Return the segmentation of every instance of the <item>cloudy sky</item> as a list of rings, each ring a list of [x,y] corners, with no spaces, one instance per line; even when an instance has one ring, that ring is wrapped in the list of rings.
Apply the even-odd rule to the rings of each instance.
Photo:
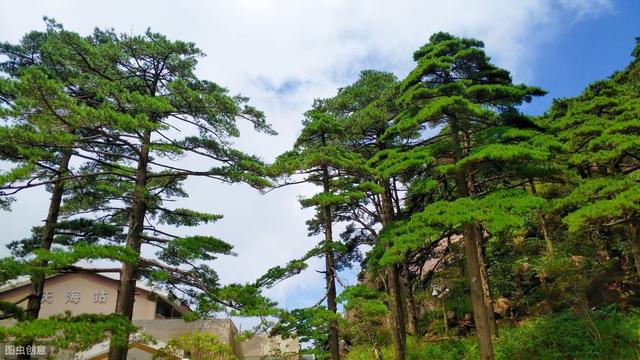
[[[149,28],[173,38],[195,42],[207,55],[198,65],[198,75],[250,97],[252,104],[264,111],[279,135],[274,137],[254,133],[246,128],[236,144],[243,150],[259,155],[268,161],[291,146],[301,127],[302,114],[315,98],[332,96],[337,88],[353,82],[361,70],[369,68],[391,71],[402,78],[412,67],[411,54],[437,30],[482,39],[495,63],[512,71],[515,80],[548,89],[551,94],[522,109],[533,114],[543,113],[553,97],[575,96],[589,83],[625,66],[630,60],[635,37],[640,35],[640,3],[636,0],[479,0],[431,1],[427,0],[363,1],[338,0],[318,1],[290,0],[168,1],[3,1],[0,16],[0,41],[17,42],[27,31],[44,29],[42,16],[53,17],[70,30],[86,35],[95,27],[111,27],[120,32],[139,33]],[[192,196],[178,205],[222,214],[226,217],[218,223],[197,229],[197,233],[212,234],[234,244],[239,256],[217,260],[215,265],[224,283],[252,281],[267,269],[302,255],[320,239],[307,238],[304,222],[311,214],[300,209],[297,198],[313,189],[292,187],[261,195],[245,186],[227,186],[200,180],[190,180],[185,187]],[[48,194],[42,191],[33,191],[20,196],[11,213],[0,213],[0,245],[23,237],[45,217]],[[320,262],[312,262],[309,271],[270,290],[269,295],[289,308],[314,304],[321,296],[324,282],[314,269],[321,269]],[[342,274],[348,281],[353,282],[353,274]],[[0,256],[8,252],[2,247]]]

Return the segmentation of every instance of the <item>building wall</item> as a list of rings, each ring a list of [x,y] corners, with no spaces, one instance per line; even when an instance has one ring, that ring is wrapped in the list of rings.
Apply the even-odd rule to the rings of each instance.
[[[159,319],[155,320],[134,320],[132,324],[139,328],[138,331],[152,336],[156,339],[163,342],[168,342],[172,337],[181,335],[190,332],[209,333],[214,335],[223,343],[233,346],[237,332],[234,325],[230,319],[199,320],[188,322],[181,319]]]
[[[134,320],[132,324],[138,328],[138,332],[143,334],[152,336],[156,340],[165,343],[169,342],[172,337],[179,336],[188,333],[205,333],[212,334],[218,338],[221,342],[231,347],[235,355],[241,360],[245,359],[242,353],[242,349],[236,338],[238,332],[232,320],[226,319],[199,320],[188,322],[181,319],[158,319],[154,320]]]
[[[118,288],[117,281],[97,275],[85,273],[62,274],[45,280],[43,300],[40,317],[44,318],[69,311],[75,315],[84,313],[105,314],[114,313]],[[155,319],[156,302],[149,298],[150,293],[140,289],[136,295],[134,306],[133,319]],[[0,293],[0,301],[18,301],[28,295],[30,291],[30,285]],[[23,301],[20,305],[25,307],[27,301]]]
[[[269,337],[265,335],[258,334],[247,340],[241,343],[242,355],[244,360],[259,360],[267,358],[290,360],[299,359],[300,345],[298,339],[294,338],[284,339],[280,337]]]
[[[153,353],[137,348],[133,347],[135,348],[129,348],[127,356],[127,360],[152,360],[153,356]],[[108,357],[103,358],[107,360]]]
[[[155,319],[156,301],[149,298],[152,294],[139,288],[134,305],[133,324],[140,328],[139,332],[148,334],[160,341],[165,342],[169,341],[172,337],[189,332],[202,332],[214,334],[223,342],[232,347],[233,351],[240,360],[264,359],[267,355],[284,354],[297,354],[289,356],[283,356],[282,359],[298,359],[299,343],[297,339],[270,338],[259,334],[246,342],[238,343],[237,339],[238,331],[231,319],[222,319],[202,320],[187,322],[181,319]],[[43,302],[40,317],[47,317],[69,311],[75,315],[84,313],[103,314],[110,314],[114,312],[117,294],[118,281],[89,273],[74,273],[56,276],[46,280],[44,290],[46,295]],[[20,287],[0,293],[0,301],[10,301],[14,302],[24,298],[30,291],[30,285]],[[129,353],[128,359],[147,360],[149,355],[143,351],[137,349]],[[74,359],[74,354],[63,351],[55,356],[59,359]],[[0,326],[11,326],[14,320],[1,320]],[[25,300],[20,306],[26,306]]]
[[[159,319],[157,320],[142,320],[134,321],[133,324],[140,328],[139,332],[147,334],[162,342],[168,342],[173,336],[177,336],[189,332],[200,332],[213,334],[222,342],[232,347],[235,355],[242,360],[254,360],[271,359],[270,355],[274,359],[290,360],[299,359],[300,344],[298,340],[294,338],[284,339],[280,337],[275,337],[271,338],[265,335],[257,334],[248,340],[238,343],[237,339],[238,331],[231,319],[198,320],[191,322],[186,322],[180,319]]]

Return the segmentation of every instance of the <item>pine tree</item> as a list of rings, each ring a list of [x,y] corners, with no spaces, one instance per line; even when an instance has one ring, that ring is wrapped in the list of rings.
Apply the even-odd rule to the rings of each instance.
[[[269,183],[261,177],[263,169],[259,160],[232,148],[228,139],[239,135],[235,120],[239,118],[249,121],[257,130],[272,133],[261,112],[248,105],[245,97],[228,95],[228,91],[214,83],[199,79],[193,73],[197,57],[203,55],[192,43],[168,40],[164,36],[149,32],[141,36],[119,35],[111,31],[96,31],[90,39],[72,38],[76,46],[68,46],[67,58],[79,67],[85,68],[87,78],[96,85],[96,91],[110,101],[104,110],[113,119],[113,126],[104,130],[105,144],[101,153],[103,167],[116,165],[127,170],[120,178],[121,183],[112,190],[122,202],[128,225],[126,247],[139,253],[144,245],[158,248],[157,260],[140,256],[137,263],[124,263],[121,272],[119,293],[115,312],[131,319],[136,282],[141,276],[196,301],[201,312],[218,311],[225,307],[260,306],[269,305],[253,297],[259,290],[252,286],[231,285],[221,289],[215,271],[203,262],[215,259],[218,254],[232,254],[232,246],[212,236],[177,236],[160,229],[161,225],[190,227],[219,220],[222,216],[180,208],[167,208],[163,204],[165,198],[188,196],[179,185],[190,176],[202,176],[229,183],[243,182],[259,188]],[[174,160],[189,154],[199,157],[217,166],[203,170],[183,168]],[[109,359],[126,359],[126,348],[111,346]],[[176,139],[172,128],[180,128],[195,134]],[[155,219],[156,224],[150,224],[148,219]]]
[[[269,184],[263,177],[263,165],[258,159],[232,148],[229,139],[239,135],[236,119],[245,119],[259,131],[273,134],[262,113],[247,104],[248,99],[241,96],[230,96],[227,90],[214,83],[199,79],[193,73],[197,58],[203,54],[193,44],[179,41],[170,41],[161,35],[149,32],[140,36],[119,35],[110,30],[97,30],[90,36],[84,38],[57,25],[55,39],[47,45],[55,62],[71,72],[74,83],[68,88],[81,91],[94,101],[94,105],[82,108],[82,115],[99,123],[82,135],[92,136],[93,141],[76,144],[75,155],[87,160],[81,172],[109,174],[108,182],[86,176],[82,184],[74,188],[64,205],[70,212],[102,205],[99,214],[127,227],[123,252],[135,254],[134,261],[124,261],[120,273],[120,286],[115,313],[131,319],[136,282],[142,277],[179,295],[197,306],[198,313],[205,315],[229,308],[255,313],[270,308],[273,304],[259,295],[259,288],[253,284],[220,286],[215,271],[205,263],[220,254],[232,254],[232,246],[212,236],[177,236],[165,227],[192,226],[218,220],[221,216],[187,209],[166,207],[162,203],[168,199],[187,196],[180,184],[190,176],[201,176],[228,183],[243,182],[259,188]],[[188,155],[199,157],[213,166],[203,169],[182,168],[176,160]],[[113,337],[110,355],[112,359],[126,358],[126,337]],[[143,246],[157,248],[156,258],[142,257]],[[173,129],[179,129],[188,135],[179,139]]]
[[[51,249],[59,227],[64,228],[66,238],[63,244],[71,245],[80,240],[87,244],[91,237],[114,236],[119,232],[116,227],[86,219],[77,218],[72,221],[64,221],[61,226],[59,219],[63,198],[71,186],[81,179],[105,174],[95,174],[71,172],[70,162],[78,143],[87,139],[82,136],[89,128],[99,126],[87,116],[87,101],[78,95],[79,90],[73,82],[70,70],[54,60],[48,46],[55,35],[56,24],[48,20],[48,31],[44,33],[34,32],[27,34],[18,45],[4,44],[0,45],[0,53],[7,55],[7,61],[0,64],[0,68],[11,77],[3,80],[8,107],[4,109],[3,116],[7,124],[1,128],[2,146],[1,152],[3,159],[15,163],[14,167],[2,175],[2,193],[5,198],[30,188],[47,186],[52,191],[44,226],[34,228],[32,237],[9,245],[17,258],[26,258],[37,250],[47,252]],[[27,312],[32,320],[38,318],[45,274],[36,272],[31,276],[32,292],[28,300]],[[47,260],[36,266],[47,267]],[[73,271],[72,266],[67,266],[63,271]],[[81,235],[74,235],[73,231],[79,231]]]
[[[391,128],[385,133],[385,137],[405,135],[405,146],[413,152],[436,139],[441,145],[437,150],[431,149],[431,156],[436,157],[437,171],[446,177],[445,181],[451,179],[455,190],[454,203],[438,202],[427,206],[418,218],[432,223],[435,217],[447,213],[442,219],[449,225],[462,227],[475,323],[480,345],[480,358],[493,359],[491,332],[493,313],[490,297],[488,280],[481,253],[483,237],[481,223],[472,216],[475,206],[471,201],[489,192],[505,188],[504,181],[491,181],[480,187],[476,180],[483,176],[483,172],[493,172],[492,164],[508,165],[544,161],[548,154],[531,146],[504,142],[506,137],[511,136],[509,122],[516,123],[526,121],[514,111],[516,106],[534,96],[544,94],[541,90],[523,85],[513,85],[509,73],[492,65],[482,49],[482,42],[470,39],[461,39],[445,33],[437,33],[432,36],[427,44],[413,54],[418,66],[402,82],[399,103],[403,110]],[[505,202],[505,206],[521,204],[524,194],[507,193],[509,197],[499,196],[500,201]],[[432,138],[425,134],[426,126],[443,128],[442,133]],[[518,173],[502,168],[498,179],[509,179]],[[438,236],[441,232],[434,230],[430,237]],[[395,252],[403,253],[401,242]],[[385,261],[394,261],[393,256]],[[416,132],[421,133],[416,139]]]
[[[555,201],[555,215],[560,215],[571,234],[579,235],[592,233],[597,230],[613,230],[629,240],[638,278],[640,278],[640,188],[638,184],[640,177],[640,92],[638,85],[640,78],[640,44],[634,51],[635,60],[623,71],[614,74],[608,79],[593,82],[579,97],[556,100],[546,117],[548,125],[565,147],[565,152],[558,158],[577,174],[573,178],[574,189],[564,197]]]
[[[382,153],[387,153],[395,145],[393,140],[381,139],[395,114],[396,109],[393,103],[394,89],[397,80],[392,74],[368,70],[361,73],[360,79],[353,84],[341,89],[336,97],[330,100],[333,111],[344,116],[346,127],[349,131],[345,141],[351,151],[363,157],[367,163],[368,170],[358,173],[360,182],[371,182],[377,186],[371,188],[364,200],[352,206],[351,212],[353,216],[345,217],[354,224],[362,227],[362,230],[370,232],[374,243],[379,243],[379,232],[374,229],[379,225],[384,229],[388,229],[400,214],[395,210],[400,208],[395,178],[402,169],[386,169],[377,166],[376,160],[371,161]],[[404,359],[406,350],[405,309],[403,302],[400,268],[399,264],[393,263],[383,269],[386,273],[392,323],[392,331],[396,355],[396,359]]]
[[[272,167],[274,174],[284,174],[288,177],[302,174],[303,180],[284,180],[290,181],[311,183],[322,187],[322,191],[314,196],[301,200],[303,207],[316,207],[316,218],[308,221],[310,234],[324,233],[324,241],[300,261],[305,260],[312,256],[321,255],[325,260],[325,270],[327,309],[330,313],[328,328],[328,346],[331,359],[339,359],[339,334],[337,312],[336,274],[337,270],[336,259],[342,251],[343,245],[335,240],[333,233],[333,224],[336,220],[335,208],[353,202],[363,196],[362,189],[353,185],[343,177],[343,173],[358,168],[362,162],[360,158],[345,150],[341,143],[345,129],[338,119],[324,109],[324,101],[316,101],[314,108],[305,114],[304,127],[292,150],[279,156]]]
[[[78,143],[86,140],[86,130],[97,125],[86,111],[89,107],[87,99],[77,95],[80,90],[73,81],[70,70],[54,60],[49,46],[58,26],[51,21],[47,21],[48,31],[44,33],[34,32],[27,34],[18,45],[0,44],[0,52],[7,57],[0,67],[9,76],[0,80],[6,107],[2,109],[2,117],[6,124],[0,128],[0,157],[15,165],[0,176],[2,199],[6,201],[15,193],[38,187],[47,187],[51,193],[47,215],[43,226],[34,227],[31,238],[9,243],[14,257],[6,259],[16,271],[9,275],[2,276],[3,281],[22,275],[28,275],[31,279],[31,294],[18,304],[3,303],[3,317],[12,317],[21,323],[6,330],[8,336],[25,342],[25,346],[30,345],[38,333],[44,338],[50,338],[57,333],[57,340],[75,336],[70,326],[83,322],[105,330],[96,332],[93,339],[99,340],[108,335],[107,330],[114,334],[118,332],[113,326],[129,331],[133,328],[114,316],[74,317],[58,317],[46,320],[38,319],[41,305],[45,278],[56,273],[93,270],[77,268],[74,264],[80,260],[103,259],[130,261],[131,257],[119,248],[95,246],[101,240],[108,239],[113,242],[121,232],[120,227],[92,219],[79,217],[62,209],[62,202],[71,187],[76,186],[79,180],[100,175],[77,171],[70,166],[71,160]],[[49,332],[33,331],[34,323],[38,328],[47,328]],[[26,300],[26,309],[17,306]],[[86,346],[91,345],[84,340],[77,343]],[[105,273],[111,269],[100,269]],[[62,213],[65,219],[58,219]]]

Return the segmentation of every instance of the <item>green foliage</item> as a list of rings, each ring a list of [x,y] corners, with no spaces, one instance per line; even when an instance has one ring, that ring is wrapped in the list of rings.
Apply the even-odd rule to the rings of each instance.
[[[323,359],[327,357],[328,328],[329,324],[332,320],[340,320],[340,315],[333,312],[322,306],[311,307],[294,309],[290,311],[284,312],[279,315],[279,320],[273,327],[271,331],[271,335],[279,335],[285,338],[294,336],[298,338],[300,342],[309,345],[303,352],[311,354],[315,354],[319,359]]]
[[[36,256],[36,261],[41,260],[46,260],[49,264],[50,269],[63,269],[70,266],[83,259],[106,259],[129,263],[136,263],[138,260],[138,253],[130,249],[119,246],[111,245],[96,245],[80,243],[67,250],[59,250],[55,249],[50,251],[46,251],[39,249],[33,251]]]
[[[395,227],[381,234],[381,238],[384,242],[393,240],[393,244],[379,260],[382,266],[402,261],[407,254],[434,241],[440,240],[451,229],[460,229],[463,223],[473,223],[480,224],[493,234],[520,231],[527,225],[527,220],[533,210],[541,208],[545,203],[544,199],[521,190],[505,190],[495,192],[480,198],[462,198],[451,201],[438,201],[426,206],[422,212],[414,214],[410,221],[402,223],[397,223]]]
[[[508,327],[501,329],[501,334],[494,344],[495,358],[501,360],[524,358],[533,360],[590,359],[636,359],[640,354],[640,336],[637,330],[640,325],[640,316],[635,310],[628,313],[618,312],[608,309],[602,309],[592,314],[597,332],[590,332],[587,320],[568,312],[534,318],[515,327]],[[410,337],[407,359],[424,360],[430,359],[439,360],[478,359],[477,347],[473,338],[453,339],[431,342],[422,342]],[[352,348],[345,360],[373,359],[369,354],[371,350],[364,346]],[[383,351],[385,359],[392,359],[392,349],[387,348]]]
[[[348,338],[355,343],[368,345],[371,349],[370,355],[374,357],[379,354],[382,346],[388,344],[390,338],[390,334],[385,325],[386,320],[389,313],[389,296],[385,293],[381,293],[361,285],[357,285],[346,288],[339,297],[338,301],[345,303],[344,307],[349,321],[344,325],[344,329]]]
[[[214,222],[222,218],[222,215],[211,214],[194,211],[194,210],[180,208],[169,211],[163,211],[159,218],[159,224],[164,224],[176,226],[196,226],[205,223]]]
[[[558,200],[558,208],[563,210],[564,221],[572,232],[601,228],[608,223],[622,223],[638,220],[638,175],[640,148],[640,102],[638,98],[637,78],[632,76],[637,73],[639,64],[637,59],[623,71],[617,73],[608,79],[594,82],[581,95],[574,98],[556,100],[545,118],[557,138],[566,144],[566,152],[560,154],[559,160],[567,162],[572,169],[580,175],[576,188],[563,199]]]
[[[162,252],[158,253],[159,258],[173,265],[179,265],[182,261],[189,260],[212,260],[216,259],[216,254],[233,255],[232,250],[233,246],[215,237],[196,235],[176,238],[171,241]]]
[[[459,236],[475,228],[482,262],[478,270],[488,270],[489,292],[503,307],[498,320],[518,326],[503,327],[494,347],[496,359],[640,359],[639,316],[636,310],[623,313],[605,305],[616,302],[625,308],[638,302],[638,279],[632,266],[640,261],[640,86],[640,61],[636,58],[626,69],[594,83],[576,98],[558,99],[541,119],[520,114],[519,106],[546,92],[538,88],[514,83],[508,71],[492,64],[481,41],[437,32],[414,54],[415,68],[401,81],[389,73],[366,69],[355,83],[341,88],[333,98],[318,99],[304,115],[303,128],[292,149],[282,154],[270,165],[233,147],[234,139],[240,135],[238,120],[247,121],[258,131],[275,135],[263,113],[248,104],[248,99],[195,75],[197,60],[204,55],[193,43],[172,40],[150,31],[140,35],[118,34],[111,30],[98,30],[85,38],[48,19],[46,32],[28,33],[19,45],[0,44],[1,97],[0,159],[11,165],[0,173],[0,209],[8,209],[15,193],[41,185],[57,195],[61,216],[33,229],[30,237],[9,244],[14,258],[0,259],[0,284],[26,274],[36,280],[63,271],[74,271],[77,261],[105,259],[134,265],[133,274],[178,294],[196,310],[184,320],[211,317],[222,311],[238,316],[260,316],[275,335],[296,336],[310,345],[309,352],[325,357],[331,324],[338,324],[343,338],[353,345],[347,359],[390,358],[390,297],[379,290],[390,285],[376,280],[386,268],[401,269],[406,293],[395,299],[404,303],[411,296],[426,308],[418,332],[435,342],[409,338],[408,359],[474,359],[479,355],[469,321],[461,321],[472,311]],[[303,207],[314,207],[316,215],[307,222],[310,237],[323,233],[327,236],[300,258],[272,268],[252,283],[222,285],[210,261],[221,255],[234,255],[232,245],[210,235],[172,235],[172,229],[214,223],[223,216],[190,209],[166,207],[166,203],[189,195],[182,187],[194,175],[227,183],[245,183],[258,189],[304,183],[322,187],[318,193],[299,200]],[[110,335],[114,345],[123,346],[126,335],[135,330],[123,316],[61,316],[35,320],[14,303],[0,302],[0,313],[20,321],[14,327],[0,328],[0,339],[21,342],[44,338],[59,347],[84,349]],[[361,244],[371,246],[363,267],[367,281],[345,289],[338,299],[344,304],[344,320],[335,310],[318,306],[284,311],[261,292],[305,270],[310,257],[326,256],[328,284],[334,284],[332,274],[360,259]],[[181,349],[193,358],[233,359],[231,350],[207,334],[187,334],[173,339],[155,358],[173,357]],[[189,156],[208,162],[202,169],[191,168],[182,160]],[[332,233],[335,223],[346,224],[339,238]],[[156,250],[154,258],[143,257],[151,246]]]
[[[171,338],[164,347],[153,354],[153,360],[172,360],[176,358],[182,358],[187,357],[194,360],[238,360],[230,347],[222,342],[214,335],[209,333],[195,332],[190,332]]]
[[[279,282],[292,276],[296,275],[305,270],[308,266],[304,260],[295,259],[291,261],[284,267],[277,266],[268,270],[265,274],[256,280],[256,285],[259,287],[265,287],[269,288],[273,286]]]
[[[48,318],[22,321],[11,327],[0,327],[0,340],[20,343],[37,339],[42,342],[48,343],[57,348],[79,351],[84,350],[112,335],[112,341],[118,341],[120,335],[135,332],[136,328],[124,317],[117,315],[82,314],[76,316],[66,313]],[[117,342],[116,345],[124,345]]]
[[[569,358],[590,359],[630,359],[637,358],[640,354],[640,338],[637,331],[640,322],[640,317],[634,312],[628,314],[609,311],[600,311],[593,314],[597,332],[593,334],[588,331],[587,319],[581,319],[570,313],[535,318],[519,327],[508,330],[499,342],[496,351],[496,359],[509,359],[523,357],[531,359],[565,359]]]

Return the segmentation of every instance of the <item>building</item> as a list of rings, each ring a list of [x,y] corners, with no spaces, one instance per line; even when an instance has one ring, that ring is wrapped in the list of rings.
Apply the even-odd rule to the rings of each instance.
[[[119,280],[101,274],[91,273],[66,273],[52,276],[45,280],[40,316],[44,318],[67,311],[75,315],[84,313],[107,314],[114,312],[119,284]],[[144,320],[164,318],[180,318],[182,314],[191,311],[188,307],[178,301],[170,299],[170,295],[144,286],[138,286],[134,305],[133,320]],[[25,278],[10,283],[0,288],[0,301],[17,302],[27,296],[31,290],[31,285],[29,279]]]
[[[138,327],[140,333],[151,336],[158,342],[154,344],[145,343],[132,336],[128,359],[144,360],[151,359],[154,352],[174,336],[189,332],[205,332],[214,334],[224,343],[230,346],[239,360],[274,359],[299,359],[300,344],[296,339],[271,338],[263,335],[258,335],[249,340],[240,343],[235,339],[239,332],[231,319],[217,319],[186,322],[181,319],[182,315],[192,311],[186,306],[170,294],[138,284],[133,313],[133,324]],[[119,284],[119,280],[105,275],[86,272],[88,273],[68,273],[51,276],[45,280],[40,316],[44,318],[67,311],[75,315],[84,313],[109,314],[114,312]],[[0,288],[0,301],[27,303],[24,300],[31,290],[29,278],[13,281]],[[84,352],[77,354],[68,353],[57,355],[56,358],[81,359],[104,359],[108,351],[108,340]],[[3,326],[11,325],[4,321]]]

